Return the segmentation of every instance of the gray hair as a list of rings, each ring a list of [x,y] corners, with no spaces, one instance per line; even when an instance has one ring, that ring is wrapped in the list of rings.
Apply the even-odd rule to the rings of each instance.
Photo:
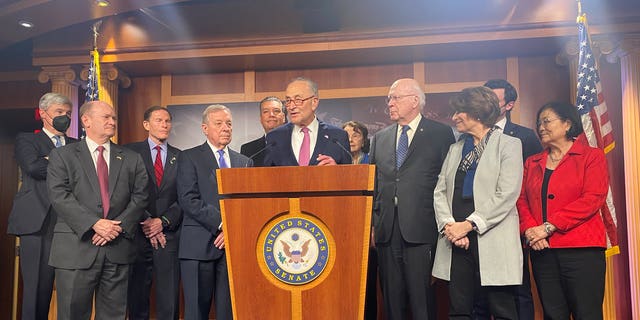
[[[231,112],[229,108],[223,105],[219,104],[209,105],[203,112],[202,117],[202,124],[206,124],[207,123],[209,114],[216,112],[223,111],[224,111],[228,112],[231,116]]]
[[[45,111],[52,105],[56,104],[65,105],[72,107],[73,105],[69,98],[61,94],[57,93],[46,93],[40,98],[39,103],[39,109]]]
[[[289,84],[299,81],[304,82],[306,82],[311,89],[313,93],[313,95],[317,98],[319,98],[318,89],[318,85],[312,80],[308,78],[302,77],[297,77],[289,82]]]
[[[270,101],[273,101],[278,103],[282,111],[284,112],[284,108],[285,110],[283,103],[280,99],[280,98],[273,96],[268,96],[261,100],[259,104],[259,110],[261,114],[262,110],[261,107],[263,103]]]

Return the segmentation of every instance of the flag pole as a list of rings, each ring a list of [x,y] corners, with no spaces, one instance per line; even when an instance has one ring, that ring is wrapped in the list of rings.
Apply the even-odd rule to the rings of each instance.
[[[101,75],[99,59],[99,53],[97,47],[97,39],[99,35],[99,29],[102,23],[102,19],[92,25],[93,39],[93,43],[92,54],[94,58],[96,71],[96,80],[98,91],[98,100],[102,101],[103,95],[102,90],[100,90],[101,86]]]

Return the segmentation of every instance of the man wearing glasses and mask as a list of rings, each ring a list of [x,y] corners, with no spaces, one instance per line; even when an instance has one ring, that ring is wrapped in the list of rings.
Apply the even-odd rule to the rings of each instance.
[[[40,98],[39,105],[39,115],[43,125],[42,130],[36,133],[21,133],[17,135],[15,145],[15,157],[22,173],[22,185],[14,200],[13,207],[8,220],[8,233],[20,237],[20,265],[22,274],[23,286],[22,319],[47,319],[54,280],[54,268],[48,265],[49,254],[53,235],[53,227],[56,221],[56,214],[51,206],[47,192],[46,180],[49,153],[53,149],[78,140],[68,137],[65,133],[71,122],[72,102],[65,96],[55,93],[47,93]]]
[[[319,103],[317,84],[310,79],[299,77],[289,83],[285,92],[285,105],[289,117],[290,123],[275,129],[266,135],[266,144],[264,166],[298,166],[321,165],[352,164],[349,148],[348,136],[345,131],[337,127],[324,123],[317,118],[315,112]]]

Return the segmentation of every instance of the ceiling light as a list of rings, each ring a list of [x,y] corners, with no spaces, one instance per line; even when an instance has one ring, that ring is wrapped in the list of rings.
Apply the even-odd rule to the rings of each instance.
[[[106,7],[110,6],[110,2],[107,0],[95,0],[96,5],[100,7]]]
[[[33,28],[35,26],[32,22],[25,20],[21,20],[17,23],[21,26],[25,28]]]

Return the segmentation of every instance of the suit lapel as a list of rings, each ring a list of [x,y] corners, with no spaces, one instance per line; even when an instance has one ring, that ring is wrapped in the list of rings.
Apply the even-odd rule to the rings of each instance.
[[[167,147],[167,156],[166,161],[164,167],[164,171],[163,180],[160,187],[164,187],[166,181],[167,181],[166,177],[173,176],[175,176],[176,168],[177,164],[176,163],[177,155],[168,144]]]
[[[424,130],[426,125],[424,118],[420,115],[418,116],[421,118],[415,131],[412,139],[408,149],[407,155],[403,164],[404,165],[411,156],[411,155],[416,148],[416,145],[420,143],[424,138],[425,134]],[[397,133],[397,127],[396,129],[396,135]]]
[[[503,130],[503,133],[513,137],[515,137],[515,130],[514,132],[515,127],[508,119]]]
[[[80,165],[83,169],[93,189],[95,194],[100,195],[100,188],[98,182],[97,172],[91,155],[91,151],[89,150],[85,140],[75,144],[77,157],[79,160]]]
[[[288,153],[287,157],[296,165],[298,165],[298,162],[295,156],[295,154],[293,150],[291,140],[292,142],[292,137],[294,126],[292,123],[288,123],[287,125],[286,123],[287,128],[286,133],[287,134],[286,138],[281,141],[287,141],[289,142],[287,146],[285,148]]]
[[[143,141],[137,146],[141,149],[139,150],[147,171],[149,177],[153,182],[156,186],[157,184],[155,176],[155,170],[153,161],[151,156],[151,152],[147,141]]]
[[[56,147],[55,146],[53,143],[53,142],[47,135],[44,131],[41,131],[37,133],[39,145],[40,143],[44,149],[48,151],[49,151]]]
[[[109,192],[110,198],[113,194],[113,192],[118,179],[120,170],[125,160],[124,155],[121,148],[115,144],[111,143],[111,151],[109,167]]]
[[[325,139],[326,131],[326,124],[319,121],[318,131],[317,133],[315,146],[310,158],[309,165],[317,165],[318,161],[317,160],[319,153],[327,151],[328,135],[327,135]]]

